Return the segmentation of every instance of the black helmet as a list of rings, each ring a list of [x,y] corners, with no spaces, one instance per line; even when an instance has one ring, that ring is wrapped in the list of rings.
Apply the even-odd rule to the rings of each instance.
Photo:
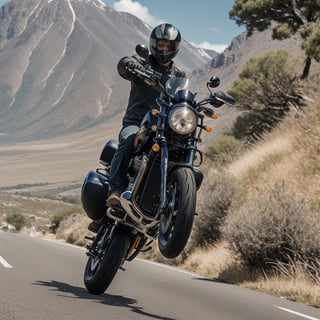
[[[171,24],[163,23],[154,28],[150,34],[149,47],[151,54],[156,58],[159,63],[165,63],[169,61],[174,58],[177,54],[179,50],[181,41],[181,36],[180,32],[176,27]],[[159,40],[169,41],[171,45],[171,51],[167,52],[162,52],[157,50],[157,45]]]

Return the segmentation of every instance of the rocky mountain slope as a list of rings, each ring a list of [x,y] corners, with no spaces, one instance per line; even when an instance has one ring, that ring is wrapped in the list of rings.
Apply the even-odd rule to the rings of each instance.
[[[135,16],[115,11],[99,0],[12,0],[1,8],[0,21],[0,142],[44,139],[78,131],[106,121],[124,110],[127,98],[128,86],[116,73],[116,62],[123,56],[133,54],[137,43],[147,43],[151,29]],[[177,63],[189,72],[206,64],[211,58],[205,51],[196,48],[184,40]]]
[[[279,50],[281,49],[289,51],[291,57],[296,67],[297,74],[301,74],[304,64],[305,56],[301,49],[301,42],[298,37],[294,37],[280,41],[272,39],[272,30],[267,30],[263,32],[254,32],[251,37],[248,38],[246,32],[244,32],[235,37],[225,51],[217,55],[202,69],[198,70],[198,72],[192,72],[199,82],[207,81],[208,74],[215,74],[221,78],[221,84],[219,89],[228,90],[236,79],[244,64],[252,57],[258,56],[272,50]]]

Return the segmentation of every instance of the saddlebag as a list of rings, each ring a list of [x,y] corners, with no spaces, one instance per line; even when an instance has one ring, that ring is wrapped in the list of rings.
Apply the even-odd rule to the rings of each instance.
[[[99,159],[101,164],[105,166],[109,166],[110,165],[114,155],[118,148],[118,142],[115,140],[109,140],[104,146]]]
[[[82,206],[89,218],[93,220],[98,220],[102,218],[106,214],[107,208],[106,204],[106,200],[108,196],[110,187],[108,181],[105,176],[95,171],[89,171],[84,180],[81,191],[81,198]]]

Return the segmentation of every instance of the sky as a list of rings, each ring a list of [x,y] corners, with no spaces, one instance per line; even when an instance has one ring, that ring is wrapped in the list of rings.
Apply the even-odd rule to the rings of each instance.
[[[234,0],[175,0],[102,0],[109,6],[118,11],[122,11],[129,12],[135,15],[143,21],[153,27],[162,22],[168,22],[174,24],[180,31],[183,38],[196,46],[221,52],[230,44],[233,38],[245,30],[245,28],[237,26],[235,22],[229,18],[229,12],[234,2]],[[0,0],[0,6],[1,6],[9,0]]]
[[[234,0],[198,0],[194,1],[178,0],[103,0],[108,5],[119,11],[124,11],[132,13],[151,26],[155,26],[160,23],[167,22],[174,24],[180,31],[183,38],[197,46],[208,49],[212,49],[218,52],[222,52],[231,42],[233,38],[245,30],[245,27],[239,27],[233,20],[229,19],[229,12],[233,5]]]

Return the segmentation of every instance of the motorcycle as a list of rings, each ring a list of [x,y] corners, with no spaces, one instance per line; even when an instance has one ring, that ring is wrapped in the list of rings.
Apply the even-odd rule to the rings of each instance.
[[[182,253],[190,236],[196,210],[196,195],[202,183],[203,175],[199,168],[203,160],[203,152],[196,147],[201,140],[201,134],[203,130],[210,132],[211,128],[204,124],[204,117],[217,118],[213,108],[204,106],[208,104],[218,108],[224,104],[235,105],[234,97],[220,91],[213,93],[211,89],[220,85],[219,77],[213,76],[207,84],[209,96],[197,103],[196,94],[189,90],[189,78],[170,78],[165,85],[161,85],[161,75],[149,68],[144,71],[134,70],[147,84],[159,90],[159,96],[156,100],[157,107],[152,109],[146,114],[136,135],[134,144],[135,148],[128,170],[129,183],[126,190],[120,196],[120,207],[107,207],[106,202],[110,192],[109,181],[111,161],[117,149],[117,140],[110,140],[105,144],[100,156],[100,167],[87,173],[81,189],[81,202],[86,213],[91,219],[103,221],[95,236],[85,238],[91,241],[87,246],[88,259],[84,273],[84,283],[89,292],[101,295],[106,290],[125,261],[131,261],[141,252],[149,251],[152,242],[157,240],[160,253],[166,258],[173,259]],[[149,52],[147,46],[137,44],[136,51],[142,59],[147,59]]]

